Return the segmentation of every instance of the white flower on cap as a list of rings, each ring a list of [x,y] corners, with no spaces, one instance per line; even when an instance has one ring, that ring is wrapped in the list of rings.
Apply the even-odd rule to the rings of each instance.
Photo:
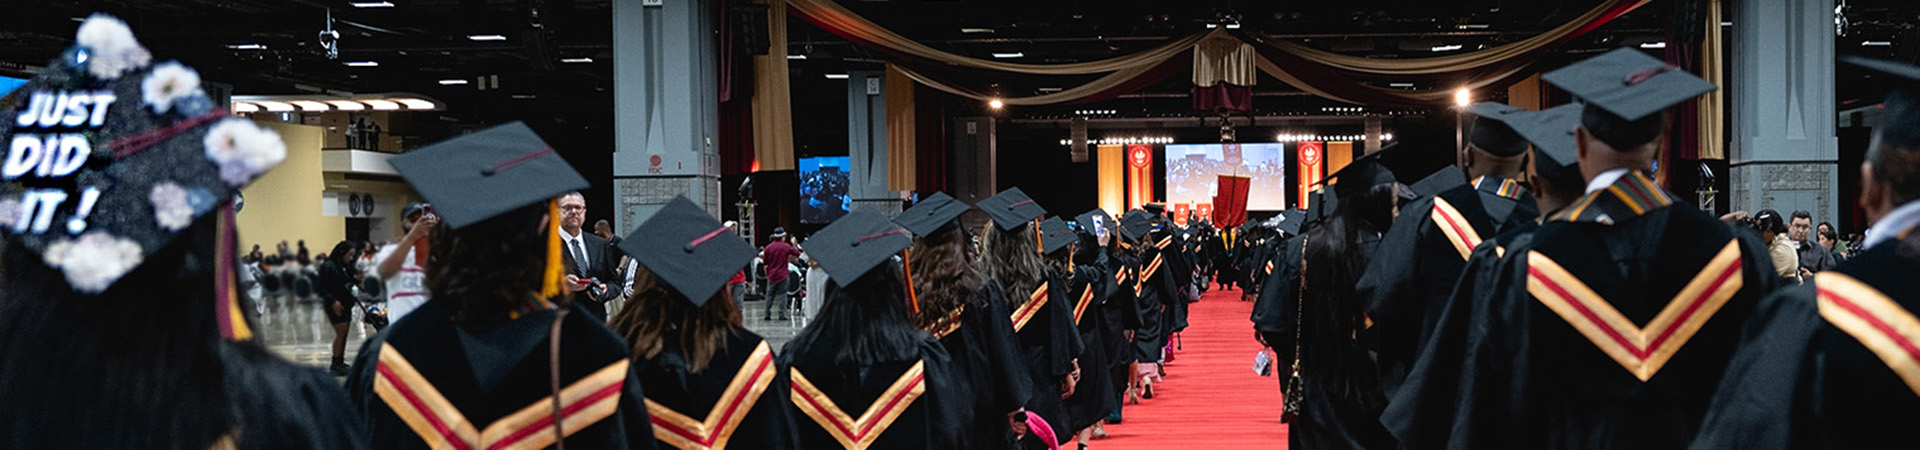
[[[146,67],[151,62],[151,55],[136,39],[128,26],[121,20],[105,14],[94,14],[82,23],[76,34],[76,43],[88,52],[84,61],[90,74],[98,78],[108,80],[116,79],[126,72]]]
[[[204,140],[207,157],[219,166],[222,179],[233,186],[241,186],[283,161],[286,154],[285,144],[276,132],[260,127],[248,119],[222,119],[208,131]]]
[[[158,113],[164,114],[173,109],[176,100],[206,95],[201,87],[201,79],[195,70],[173,61],[168,61],[158,65],[142,82],[142,98],[144,103]]]
[[[69,285],[76,291],[89,294],[102,293],[117,280],[138,266],[143,260],[142,248],[133,241],[97,231],[84,234],[76,240],[55,242],[43,252],[44,261],[50,266],[61,269]]]
[[[154,184],[150,192],[149,199],[153,206],[156,221],[165,229],[171,231],[178,231],[186,228],[192,223],[194,216],[194,211],[188,199],[188,193],[182,186],[170,181]]]

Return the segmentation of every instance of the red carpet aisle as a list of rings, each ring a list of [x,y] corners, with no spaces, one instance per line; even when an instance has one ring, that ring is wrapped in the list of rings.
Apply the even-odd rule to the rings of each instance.
[[[1260,377],[1252,371],[1253,357],[1261,346],[1254,341],[1252,327],[1248,319],[1253,303],[1239,301],[1239,290],[1214,291],[1205,294],[1202,301],[1190,305],[1189,327],[1184,333],[1184,350],[1178,351],[1174,363],[1168,366],[1164,383],[1155,386],[1156,398],[1124,406],[1124,424],[1105,426],[1111,437],[1090,442],[1089,448],[1103,450],[1156,449],[1285,449],[1286,425],[1277,422],[1282,407],[1277,376]],[[1285,371],[1284,363],[1275,372]]]

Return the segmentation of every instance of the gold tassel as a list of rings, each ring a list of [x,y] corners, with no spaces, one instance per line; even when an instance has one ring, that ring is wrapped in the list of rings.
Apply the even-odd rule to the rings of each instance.
[[[912,312],[917,316],[920,312],[920,308],[918,303],[914,285],[912,281],[910,259],[910,249],[902,250],[903,262],[903,274]]]
[[[1037,218],[1029,222],[1031,222],[1036,248],[1036,253],[1044,255],[1042,240],[1042,236],[1039,219]]]
[[[542,300],[556,298],[562,294],[565,275],[562,258],[562,242],[558,233],[548,229],[549,238],[547,244],[547,251],[544,278],[539,296]],[[549,209],[549,216],[553,222],[561,220],[558,199],[550,200]]]

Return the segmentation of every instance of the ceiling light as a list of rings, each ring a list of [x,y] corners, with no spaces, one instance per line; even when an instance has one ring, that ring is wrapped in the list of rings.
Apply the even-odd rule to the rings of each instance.
[[[398,103],[411,110],[431,110],[436,109],[435,104],[426,100],[410,98],[395,98],[390,100]]]
[[[590,58],[584,57],[577,58],[564,58],[559,61],[566,63],[591,63],[594,61]]]
[[[960,29],[962,33],[971,34],[995,33],[995,30],[991,28],[982,28],[964,27]]]
[[[991,55],[996,58],[1019,58],[1024,57],[1024,54],[1020,52],[1014,52],[1006,53],[996,52]]]
[[[376,67],[380,64],[374,61],[355,61],[353,62],[346,62],[345,65],[349,67]]]
[[[253,103],[261,108],[271,112],[291,112],[295,110],[294,106],[288,103],[273,101],[258,101]]]
[[[1228,29],[1239,29],[1241,28],[1241,24],[1237,23],[1230,23],[1226,25],[1227,30]]]
[[[260,111],[260,108],[254,104],[242,102],[236,102],[231,105],[232,112],[237,113],[252,113]]]
[[[786,59],[791,60],[803,60],[807,59],[807,56],[803,54],[791,54],[786,56]]]
[[[1389,87],[1402,88],[1410,88],[1414,87],[1414,83],[1389,83]]]
[[[365,100],[361,101],[375,110],[385,111],[400,110],[400,105],[392,101],[384,100]]]
[[[227,48],[235,50],[264,50],[268,48],[263,45],[255,43],[228,45]]]
[[[1860,44],[1863,46],[1874,47],[1889,47],[1893,44],[1889,41],[1864,41]]]
[[[511,98],[516,99],[533,99],[538,98],[532,94],[515,94],[510,96]]]
[[[1461,24],[1457,25],[1457,29],[1465,30],[1468,29],[1485,29],[1490,26],[1487,24]]]
[[[1438,45],[1432,47],[1430,51],[1437,52],[1453,51],[1462,49],[1464,47],[1461,45]]]
[[[464,79],[445,79],[437,81],[441,85],[465,85],[469,83],[469,81]]]
[[[376,2],[352,2],[348,3],[353,7],[358,8],[390,8],[395,6],[393,3],[385,1],[378,1]]]
[[[1454,98],[1456,105],[1461,107],[1465,107],[1471,104],[1472,99],[1470,90],[1465,88],[1461,88],[1455,91]]]
[[[849,79],[849,74],[827,74],[824,76],[828,79]]]
[[[989,101],[988,105],[991,109],[998,110],[1004,108],[1004,102],[1000,99],[996,98]]]
[[[1057,87],[1041,87],[1037,89],[1040,92],[1059,92],[1064,89]]]
[[[504,36],[498,35],[470,35],[466,37],[473,41],[504,41],[508,39]]]
[[[1219,28],[1218,27],[1219,25],[1215,23],[1208,23],[1207,25],[1206,23],[1206,28],[1211,29]]]
[[[324,112],[330,110],[330,106],[325,103],[314,101],[299,100],[297,101],[288,102],[299,107],[302,111],[309,112]]]
[[[1638,46],[1641,48],[1648,49],[1662,49],[1666,48],[1666,44],[1663,40],[1659,42],[1652,42],[1642,43]]]
[[[331,100],[325,102],[331,105],[337,110],[342,111],[359,111],[367,109],[364,104],[352,101],[342,100]]]

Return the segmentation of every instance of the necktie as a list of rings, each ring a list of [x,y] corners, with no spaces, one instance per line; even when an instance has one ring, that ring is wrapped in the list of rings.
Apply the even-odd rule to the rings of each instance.
[[[572,253],[577,268],[582,275],[587,274],[589,267],[585,255],[578,238],[573,238],[569,243],[569,248]]]

